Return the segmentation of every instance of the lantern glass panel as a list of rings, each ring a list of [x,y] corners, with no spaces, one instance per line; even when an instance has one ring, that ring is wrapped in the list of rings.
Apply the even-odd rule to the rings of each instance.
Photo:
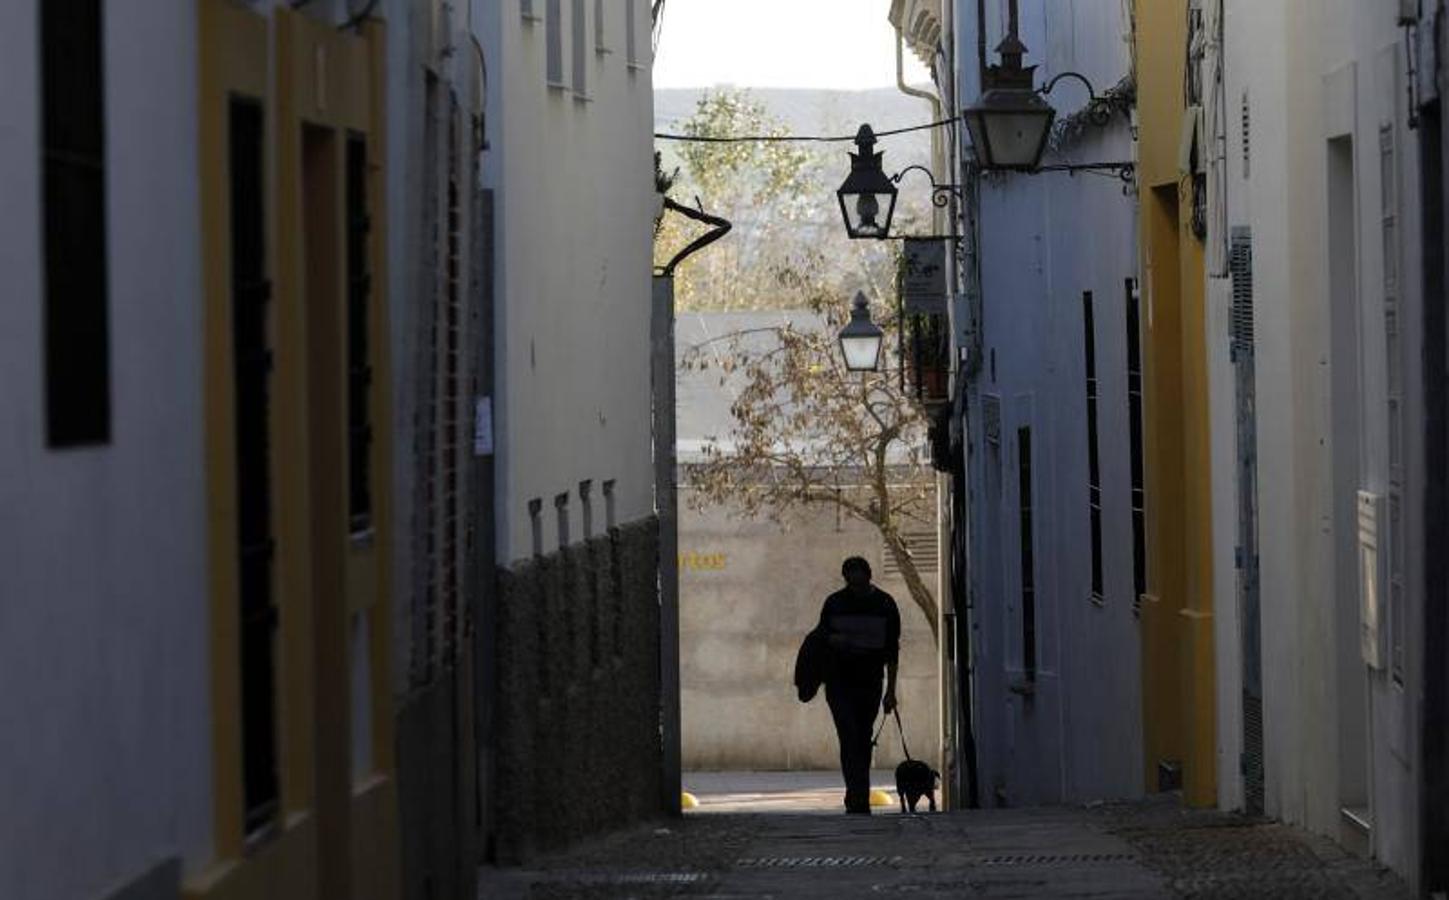
[[[876,335],[840,336],[840,343],[847,369],[853,372],[875,371],[878,367],[883,335]]]

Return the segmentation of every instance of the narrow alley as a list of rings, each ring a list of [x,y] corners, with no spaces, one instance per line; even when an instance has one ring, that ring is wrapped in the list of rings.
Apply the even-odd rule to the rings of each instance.
[[[1449,0],[0,0],[0,900],[462,900],[594,897],[1449,898]]]
[[[479,896],[512,900],[531,898],[847,898],[883,896],[958,898],[1298,898],[1302,900],[1398,900],[1412,896],[1401,879],[1325,840],[1270,821],[1208,811],[1185,810],[1172,797],[1132,804],[1096,804],[1090,807],[967,811],[936,815],[899,815],[893,808],[868,818],[834,816],[837,793],[832,787],[782,793],[790,799],[775,803],[749,776],[732,775],[715,780],[716,791],[744,790],[747,794],[700,794],[701,810],[676,821],[640,826],[537,861],[523,868],[495,871],[481,883]]]

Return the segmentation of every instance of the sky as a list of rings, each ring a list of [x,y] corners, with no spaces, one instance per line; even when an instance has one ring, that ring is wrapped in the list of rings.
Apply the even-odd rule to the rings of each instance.
[[[887,18],[891,0],[666,0],[659,48],[652,71],[655,88],[708,87],[725,84],[743,87],[823,88],[852,90],[895,86],[895,33]],[[906,48],[906,83],[929,82],[928,72]]]

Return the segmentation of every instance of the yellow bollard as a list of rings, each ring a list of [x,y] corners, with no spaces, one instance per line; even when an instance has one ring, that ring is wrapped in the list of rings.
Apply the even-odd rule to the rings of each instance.
[[[869,798],[870,807],[885,807],[894,805],[895,802],[887,792],[882,790],[877,789],[871,791]]]
[[[696,796],[686,791],[681,793],[681,808],[685,810],[689,810],[698,808],[699,802]]]

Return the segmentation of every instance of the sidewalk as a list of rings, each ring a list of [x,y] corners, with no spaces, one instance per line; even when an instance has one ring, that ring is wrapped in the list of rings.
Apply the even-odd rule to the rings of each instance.
[[[842,812],[844,787],[840,772],[764,772],[686,773],[683,779],[684,790],[695,795],[701,804],[694,814],[727,812],[740,813],[761,813],[784,812],[807,814],[838,814]],[[874,770],[871,781],[873,788],[888,792],[895,800],[893,771]],[[925,811],[924,799],[917,808]]]
[[[1408,900],[1407,888],[1391,874],[1322,840],[1281,825],[1212,812],[1182,810],[1174,798],[1086,808],[975,811],[904,817],[894,806],[868,818],[838,814],[839,789],[819,776],[752,774],[733,776],[687,776],[686,783],[700,793],[701,808],[677,820],[658,822],[604,838],[518,869],[483,871],[480,898],[650,898],[683,896],[725,898],[845,898],[882,896],[1030,898],[1045,897],[1148,898],[1323,898]]]

